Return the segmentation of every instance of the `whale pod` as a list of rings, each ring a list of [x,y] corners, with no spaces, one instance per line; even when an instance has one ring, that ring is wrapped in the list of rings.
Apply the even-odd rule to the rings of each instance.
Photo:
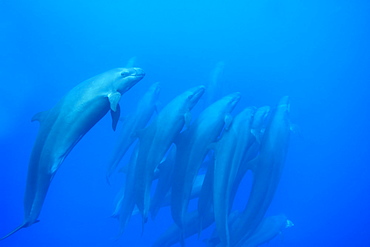
[[[289,98],[285,96],[280,100],[278,104],[272,112],[265,131],[262,138],[258,155],[249,165],[253,173],[253,181],[251,190],[246,207],[236,222],[231,226],[232,230],[230,232],[230,241],[231,245],[235,245],[239,242],[241,238],[247,238],[252,235],[252,234],[263,218],[272,200],[279,182],[287,152],[290,134],[289,111],[290,109]]]
[[[107,180],[108,180],[129,148],[137,138],[137,132],[144,128],[152,116],[156,108],[156,105],[160,89],[159,83],[154,83],[148,90],[141,99],[134,113],[126,117],[123,124],[122,129],[115,147],[111,158],[109,164],[107,171]]]
[[[228,127],[231,119],[230,114],[240,99],[240,93],[233,93],[222,98],[206,108],[189,128],[180,134],[176,141],[177,151],[172,190],[171,207],[171,214],[176,224],[182,229],[183,218],[186,212],[190,198],[193,183],[203,161],[210,149],[212,143],[216,141],[225,125]]]
[[[139,139],[140,145],[135,174],[136,188],[136,204],[143,218],[143,224],[147,221],[148,214],[150,207],[150,190],[155,170],[162,160],[176,137],[180,132],[187,121],[189,121],[190,111],[195,105],[203,94],[205,90],[205,86],[197,86],[181,94],[174,99],[163,108],[151,124],[139,133]]]

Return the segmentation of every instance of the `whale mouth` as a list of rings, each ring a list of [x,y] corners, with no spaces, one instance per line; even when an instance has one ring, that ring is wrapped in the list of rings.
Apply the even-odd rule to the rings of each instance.
[[[203,85],[195,88],[193,88],[189,90],[191,93],[192,94],[188,95],[189,105],[189,107],[191,110],[198,101],[204,93],[205,91],[205,87]]]
[[[231,106],[235,106],[240,100],[241,96],[241,93],[240,92],[236,92],[234,93],[233,93],[229,95],[230,99],[230,104]]]
[[[199,96],[200,98],[201,94],[202,96],[205,90],[205,86],[201,85],[202,86],[198,86],[195,90],[194,89],[193,96]]]
[[[123,71],[121,73],[121,77],[125,78],[128,77],[139,77],[141,78],[145,76],[145,72],[140,68],[126,68],[128,69],[123,69]]]
[[[134,68],[132,69],[136,72],[135,73],[131,75],[136,76],[141,76],[141,77],[145,76],[145,73],[143,69],[139,68]]]

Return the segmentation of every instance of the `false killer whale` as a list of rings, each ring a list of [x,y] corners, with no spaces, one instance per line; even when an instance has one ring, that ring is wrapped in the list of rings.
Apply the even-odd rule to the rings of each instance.
[[[3,240],[21,229],[29,226],[37,222],[50,184],[56,172],[72,149],[87,132],[111,109],[114,130],[118,121],[120,112],[119,101],[122,94],[128,90],[144,77],[145,73],[141,68],[118,68],[106,72],[91,78],[79,84],[63,97],[54,107],[47,111],[41,112],[35,115],[31,120],[40,122],[40,128],[30,158],[24,200],[24,220],[22,224],[5,236],[0,239]]]
[[[148,90],[141,99],[134,113],[133,113],[125,118],[119,138],[109,163],[109,166],[107,170],[107,181],[109,181],[109,178],[116,169],[119,163],[127,151],[137,138],[137,132],[145,127],[149,121],[156,109],[156,105],[160,89],[159,83],[154,83]]]
[[[214,210],[216,226],[221,241],[225,246],[229,246],[229,240],[228,217],[230,210],[232,207],[232,200],[231,195],[236,176],[244,155],[254,140],[252,137],[251,128],[253,120],[255,109],[251,107],[248,107],[236,116],[233,120],[229,129],[225,131],[215,150],[215,160],[213,176],[214,176],[213,183],[213,190]]]

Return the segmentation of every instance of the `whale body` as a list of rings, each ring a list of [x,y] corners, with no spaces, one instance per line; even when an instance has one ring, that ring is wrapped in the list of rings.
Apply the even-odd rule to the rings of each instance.
[[[122,94],[128,90],[144,77],[145,73],[141,68],[118,68],[106,72],[91,78],[79,84],[63,97],[54,107],[47,111],[41,112],[35,115],[31,121],[40,121],[40,128],[30,158],[24,200],[24,220],[22,224],[1,239],[2,240],[8,237],[21,229],[29,226],[37,222],[50,184],[58,169],[73,148],[86,133],[111,109],[114,130],[119,118],[120,108],[118,103]]]

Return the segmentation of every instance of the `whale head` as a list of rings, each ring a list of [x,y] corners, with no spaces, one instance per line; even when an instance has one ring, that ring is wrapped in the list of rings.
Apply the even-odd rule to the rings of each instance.
[[[239,101],[241,97],[241,93],[240,92],[236,92],[225,96],[214,103],[208,108],[207,108],[209,111],[213,111],[213,109],[222,109],[222,111],[226,113],[230,113],[235,107]]]
[[[204,93],[205,91],[205,86],[201,85],[190,89],[185,93],[187,97],[188,107],[191,110],[196,104]]]
[[[290,100],[289,96],[285,96],[281,98],[277,106],[277,108],[280,108],[280,110],[284,111],[288,114],[290,111]]]
[[[240,100],[241,96],[241,93],[240,92],[237,92],[230,94],[224,97],[224,99],[227,103],[228,105],[229,111],[232,111]]]
[[[264,128],[267,122],[268,117],[270,113],[271,108],[268,106],[262,106],[264,107],[259,107],[256,111],[254,117],[252,127],[252,129],[260,129]]]
[[[148,93],[154,95],[158,95],[160,91],[160,84],[161,83],[157,82],[153,84],[152,84],[148,90]]]
[[[114,88],[119,92],[122,94],[129,90],[131,88],[145,76],[145,72],[140,68],[132,67],[134,68],[121,68],[115,69],[114,74],[113,72],[115,79]]]
[[[289,228],[294,226],[294,223],[292,221],[288,220],[286,220],[285,228]]]

